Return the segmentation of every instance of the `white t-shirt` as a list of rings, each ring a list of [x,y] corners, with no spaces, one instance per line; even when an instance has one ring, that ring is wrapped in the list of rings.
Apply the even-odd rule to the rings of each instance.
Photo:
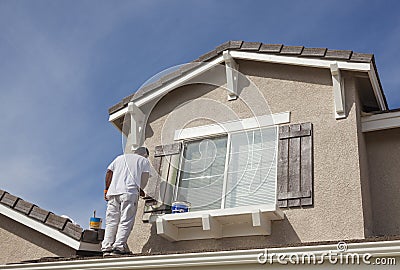
[[[141,156],[136,154],[123,154],[114,159],[114,161],[108,166],[108,170],[114,171],[113,172],[112,180],[107,193],[107,196],[124,194],[125,193],[138,194],[141,183],[141,176],[143,172],[150,172],[150,164],[147,158]]]

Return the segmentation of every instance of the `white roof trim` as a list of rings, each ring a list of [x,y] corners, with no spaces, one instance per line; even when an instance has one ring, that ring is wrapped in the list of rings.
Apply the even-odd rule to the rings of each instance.
[[[364,115],[361,119],[362,128],[362,132],[369,132],[373,131],[382,130],[400,127],[400,111],[398,112],[390,112],[373,115],[365,116]]]
[[[104,259],[99,259],[35,263],[8,265],[1,265],[0,269],[29,269],[34,270],[45,269],[49,270],[74,269],[94,269],[98,270],[109,269],[162,269],[198,267],[199,270],[207,269],[211,269],[216,266],[224,266],[228,269],[232,269],[232,265],[241,265],[242,270],[252,266],[256,267],[272,269],[282,269],[282,265],[276,262],[274,264],[260,265],[257,259],[259,254],[265,252],[265,249],[251,249],[247,250],[225,251],[179,254],[127,257]],[[400,241],[394,241],[367,242],[359,243],[347,243],[348,253],[358,253],[362,254],[369,253],[374,257],[400,257]],[[276,254],[276,257],[285,254],[286,258],[291,254],[314,253],[319,260],[324,253],[326,261],[330,251],[337,251],[337,244],[330,244],[328,245],[319,245],[292,247],[274,248],[268,248],[268,252]],[[397,269],[398,265],[391,268],[387,265],[386,269]],[[360,270],[366,267],[363,265],[358,265]],[[347,265],[344,267],[352,267],[352,265]],[[306,267],[311,265],[303,265]],[[331,267],[338,267],[333,265]]]
[[[339,69],[365,72],[369,71],[371,67],[369,63],[362,63],[339,61],[334,59],[330,60],[319,59],[311,58],[306,58],[287,56],[276,55],[257,53],[252,52],[236,51],[229,51],[230,55],[234,58],[238,59],[258,61],[265,62],[283,64],[295,65],[313,67],[330,69],[330,65],[337,63]]]
[[[306,58],[287,56],[274,55],[231,50],[233,51],[228,51],[231,56],[235,59],[249,60],[273,63],[295,65],[320,68],[325,68],[330,69],[331,64],[337,64],[338,68],[342,70],[357,71],[368,73],[374,92],[381,110],[387,110],[387,108],[383,97],[382,90],[378,81],[375,69],[372,63],[363,63],[340,61],[334,59],[330,60]],[[200,74],[225,61],[222,55],[215,59],[200,66],[177,80],[170,83],[165,86],[150,92],[150,93],[133,101],[138,108],[154,99],[158,98]],[[110,123],[128,112],[126,107],[108,116]]]
[[[44,224],[31,218],[12,209],[4,205],[0,204],[0,214],[1,214],[19,223],[39,232],[64,244],[76,250],[79,250],[80,242],[64,234],[59,231]]]

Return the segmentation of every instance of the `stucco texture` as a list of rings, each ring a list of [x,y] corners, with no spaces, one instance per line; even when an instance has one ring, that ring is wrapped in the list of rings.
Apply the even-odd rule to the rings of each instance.
[[[376,235],[400,235],[400,202],[399,198],[400,184],[400,134],[400,128],[370,132],[365,135],[367,145],[369,168],[369,175],[371,190],[371,195],[373,218],[373,230]]]
[[[44,257],[57,257],[62,256],[67,257],[76,254],[76,251],[69,247],[19,223],[0,214],[0,250],[1,254],[0,259],[0,264],[13,263],[29,260],[38,259]]]
[[[187,127],[248,117],[252,117],[259,112],[277,113],[291,111],[291,124],[307,122],[312,122],[314,129],[314,207],[285,209],[285,220],[273,222],[272,235],[266,236],[227,238],[216,240],[207,240],[185,241],[172,243],[158,236],[154,224],[144,224],[141,220],[142,209],[138,209],[138,215],[134,229],[129,239],[129,244],[133,252],[152,252],[188,250],[212,250],[235,249],[272,246],[278,244],[285,244],[332,240],[360,239],[365,237],[365,228],[361,187],[357,125],[357,111],[358,101],[356,91],[356,84],[351,73],[344,73],[347,110],[348,117],[340,120],[335,120],[332,82],[329,70],[322,69],[244,61],[239,61],[240,71],[248,77],[261,92],[269,107],[257,95],[251,94],[251,86],[244,84],[240,95],[246,100],[227,101],[227,90],[220,87],[198,84],[183,86],[169,93],[160,100],[150,115],[147,126],[145,143],[152,152],[156,145],[172,143],[175,130]],[[179,107],[190,101],[189,106]],[[188,119],[198,119],[195,121],[188,121]],[[139,208],[143,206],[141,201]]]

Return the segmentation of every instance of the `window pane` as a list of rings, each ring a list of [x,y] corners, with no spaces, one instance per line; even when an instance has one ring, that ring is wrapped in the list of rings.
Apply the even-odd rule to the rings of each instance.
[[[225,207],[229,208],[248,205],[266,204],[275,203],[276,199],[275,189],[276,185],[276,155],[275,151],[277,147],[277,129],[274,127],[232,134],[231,137],[231,150],[229,162],[227,182],[227,193]]]
[[[190,202],[192,206],[191,211],[214,209],[219,209],[221,206],[221,202],[227,146],[227,136],[192,142],[187,143],[185,150],[180,182],[178,192],[177,201],[181,200]]]

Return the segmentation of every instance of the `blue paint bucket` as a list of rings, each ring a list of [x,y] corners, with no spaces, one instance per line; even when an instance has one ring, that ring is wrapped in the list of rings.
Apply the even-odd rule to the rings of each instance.
[[[100,218],[95,217],[91,217],[90,220],[90,229],[101,229],[102,221],[102,219]]]
[[[189,212],[191,205],[189,202],[181,201],[177,201],[172,203],[172,213],[182,213]]]

